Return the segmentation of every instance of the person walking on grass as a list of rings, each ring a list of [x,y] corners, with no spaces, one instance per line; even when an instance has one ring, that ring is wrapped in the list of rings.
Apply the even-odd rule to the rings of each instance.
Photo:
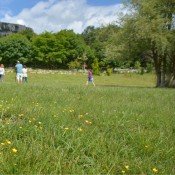
[[[3,82],[4,80],[5,72],[4,65],[2,63],[0,66],[0,82]]]
[[[87,86],[89,83],[91,83],[95,86],[93,75],[92,70],[90,68],[88,71],[88,79],[86,83]]]
[[[27,69],[26,65],[24,65],[22,70],[23,74],[23,82],[26,83],[28,82]]]
[[[16,72],[16,77],[17,83],[22,83],[23,75],[23,70],[22,72],[23,66],[18,60],[16,66],[15,64]]]

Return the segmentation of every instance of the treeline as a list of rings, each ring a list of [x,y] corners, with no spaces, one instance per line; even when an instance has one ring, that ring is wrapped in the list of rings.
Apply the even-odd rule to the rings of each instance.
[[[92,26],[87,27],[82,34],[77,34],[72,31],[74,30],[62,30],[56,33],[49,32],[45,32],[41,34],[37,35],[33,31],[29,30],[25,30],[18,33],[5,36],[0,38],[0,57],[1,61],[8,66],[14,65],[17,59],[21,61],[29,66],[54,69],[57,68],[81,68],[85,64],[91,68],[95,66],[100,70],[101,68],[121,66],[124,62],[117,60],[116,56],[113,57],[109,51],[109,44],[113,45],[116,43],[111,43],[113,35],[118,33],[120,29],[117,25],[110,25],[109,26],[96,28]]]
[[[89,26],[84,30],[82,34],[77,34],[72,31],[74,30],[63,30],[56,33],[49,32],[45,32],[41,34],[37,35],[33,31],[29,30],[25,30],[18,33],[5,36],[0,38],[0,58],[1,62],[7,66],[14,66],[14,65],[18,59],[23,63],[31,67],[40,68],[59,69],[57,68],[68,69],[77,69],[81,68],[85,63],[88,68],[94,68],[95,74],[99,74],[101,70],[113,69],[117,67],[124,68],[128,68],[132,67],[139,68],[142,66],[146,69],[147,65],[146,63],[143,64],[142,56],[137,50],[133,48],[129,50],[123,48],[123,28],[116,25],[110,25],[97,28],[93,26]]]
[[[115,67],[126,68],[136,68],[143,72],[146,68],[148,72],[154,69],[157,79],[156,87],[175,87],[175,8],[175,4],[174,0],[128,0],[127,7],[129,13],[122,18],[120,25],[110,25],[97,28],[93,26],[88,26],[81,34],[77,34],[70,30],[63,30],[56,33],[46,32],[38,35],[29,30],[26,30],[19,33],[0,38],[0,61],[7,66],[13,66],[18,59],[28,66],[35,67],[55,69],[59,68],[68,69],[66,68],[75,69],[83,68],[81,67],[86,64],[88,68],[93,68],[95,74],[99,74],[101,70],[106,70],[109,74]]]

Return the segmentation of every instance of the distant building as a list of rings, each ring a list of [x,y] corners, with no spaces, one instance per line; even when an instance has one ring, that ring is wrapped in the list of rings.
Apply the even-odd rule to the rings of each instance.
[[[0,36],[4,36],[12,33],[16,33],[21,31],[24,30],[32,30],[33,32],[32,28],[27,27],[23,25],[8,23],[4,22],[0,22]]]

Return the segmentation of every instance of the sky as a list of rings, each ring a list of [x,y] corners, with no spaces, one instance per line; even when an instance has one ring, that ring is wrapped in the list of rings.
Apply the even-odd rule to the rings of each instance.
[[[122,0],[0,0],[0,22],[6,22],[15,23],[23,25],[30,27],[37,33],[41,33],[45,31],[55,32],[59,31],[63,29],[73,29],[77,33],[82,33],[85,28],[90,25],[97,27],[102,25],[106,25],[110,23],[113,23],[118,20],[118,16],[119,16],[124,12],[123,7],[121,3]]]

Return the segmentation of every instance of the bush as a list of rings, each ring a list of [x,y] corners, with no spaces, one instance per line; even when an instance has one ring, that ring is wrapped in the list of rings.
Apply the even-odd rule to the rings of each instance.
[[[99,64],[97,59],[96,58],[92,64],[92,67],[94,75],[100,75],[100,71]]]
[[[153,70],[153,64],[151,63],[147,63],[147,73],[151,73]]]
[[[69,70],[70,69],[76,69],[80,68],[80,63],[76,60],[74,61],[72,61],[68,63]]]
[[[106,73],[109,77],[112,73],[112,68],[107,68]]]
[[[141,63],[138,61],[136,61],[134,67],[136,69],[140,71],[141,67]]]

